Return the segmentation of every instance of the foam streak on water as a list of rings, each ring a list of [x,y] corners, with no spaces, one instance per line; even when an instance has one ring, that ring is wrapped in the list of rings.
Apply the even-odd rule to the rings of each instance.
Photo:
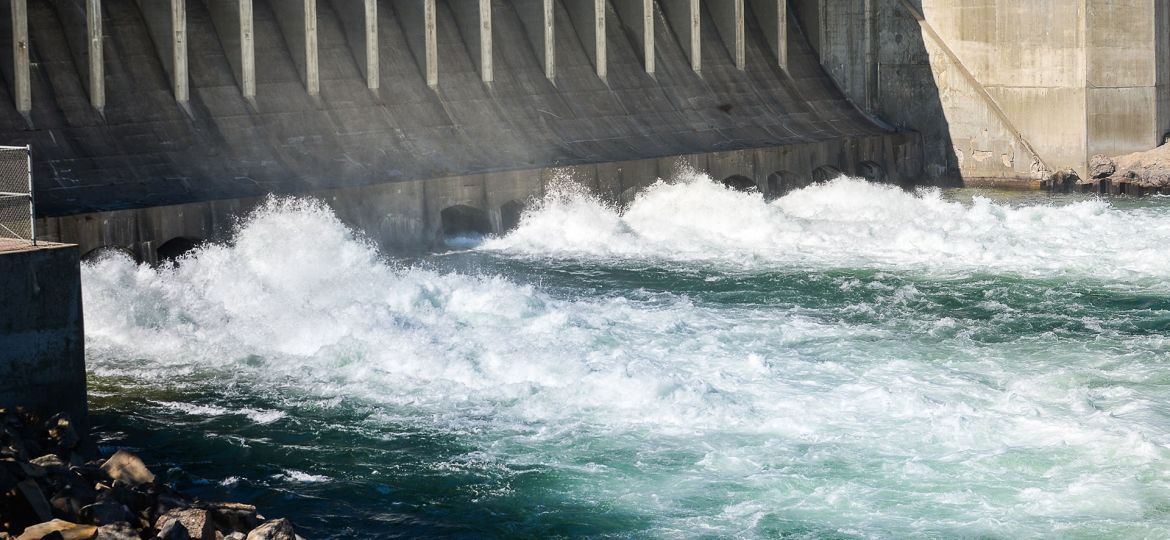
[[[666,537],[795,535],[877,538],[980,536],[1161,537],[1170,534],[1170,377],[1169,298],[1170,205],[1155,203],[1123,209],[1102,201],[1017,205],[978,198],[970,205],[947,201],[938,191],[913,194],[844,178],[768,203],[757,195],[732,192],[694,175],[647,189],[622,213],[564,186],[528,211],[518,230],[463,257],[482,272],[445,270],[446,256],[414,265],[387,261],[316,202],[274,199],[243,224],[231,244],[202,247],[175,267],[151,268],[112,256],[83,268],[89,361],[101,388],[145,395],[134,414],[174,418],[252,449],[238,470],[211,479],[214,489],[309,494],[342,482],[355,499],[309,519],[324,536],[338,523],[408,514],[419,535],[462,532]],[[321,409],[360,410],[307,438],[303,434]],[[418,449],[420,435],[447,441],[444,452]],[[456,488],[432,476],[493,479]],[[219,434],[207,417],[250,423]],[[259,463],[259,449],[295,437]],[[398,440],[415,441],[393,454],[375,453]],[[476,508],[491,508],[492,518],[475,521]],[[1127,286],[1116,291],[1101,286],[1121,277]],[[128,406],[111,399],[106,415]]]

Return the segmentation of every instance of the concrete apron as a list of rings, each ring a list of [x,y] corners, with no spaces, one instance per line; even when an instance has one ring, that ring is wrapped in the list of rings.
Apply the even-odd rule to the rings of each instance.
[[[847,137],[803,144],[560,167],[548,167],[350,187],[294,194],[324,200],[347,225],[363,232],[389,252],[416,252],[441,246],[444,210],[470,213],[491,235],[506,232],[528,200],[541,197],[552,180],[568,178],[590,188],[605,200],[620,204],[631,199],[637,191],[661,178],[669,178],[684,167],[707,173],[717,182],[737,175],[752,180],[762,193],[776,190],[776,178],[784,177],[806,182],[826,170],[837,170],[853,176],[877,176],[873,179],[910,186],[919,179],[922,168],[921,140],[917,133],[895,133],[855,138]],[[45,218],[39,223],[44,239],[78,244],[83,257],[102,249],[120,249],[142,262],[155,263],[182,248],[204,241],[221,241],[229,239],[236,220],[263,202],[263,198],[252,197]]]

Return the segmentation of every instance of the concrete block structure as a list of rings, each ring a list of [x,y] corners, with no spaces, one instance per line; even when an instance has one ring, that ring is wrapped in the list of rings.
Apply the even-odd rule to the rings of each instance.
[[[47,413],[67,412],[76,420],[84,420],[87,414],[81,289],[78,248],[74,245],[46,244],[31,246],[26,242],[0,239],[0,337],[0,407],[20,405]]]
[[[824,67],[854,103],[895,126],[920,131],[927,146],[927,173],[931,180],[955,183],[1017,185],[1036,181],[1051,171],[1073,169],[1084,177],[1090,157],[1099,153],[1111,156],[1147,150],[1161,144],[1170,126],[1166,105],[1170,102],[1170,7],[1161,0],[1041,0],[1022,2],[1011,0],[792,0]]]

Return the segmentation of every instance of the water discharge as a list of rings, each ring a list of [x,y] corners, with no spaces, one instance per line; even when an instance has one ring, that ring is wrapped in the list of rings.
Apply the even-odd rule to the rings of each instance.
[[[150,268],[113,255],[83,268],[88,346],[97,412],[111,443],[143,447],[168,460],[169,476],[221,498],[246,498],[295,518],[316,536],[416,535],[878,538],[939,537],[1164,537],[1170,534],[1170,337],[1170,201],[970,197],[929,190],[915,193],[846,178],[810,187],[769,203],[762,196],[731,191],[697,174],[646,188],[623,212],[563,183],[526,211],[517,230],[467,252],[407,261],[385,257],[315,201],[273,200],[243,223],[230,244],[203,246],[172,267]]]

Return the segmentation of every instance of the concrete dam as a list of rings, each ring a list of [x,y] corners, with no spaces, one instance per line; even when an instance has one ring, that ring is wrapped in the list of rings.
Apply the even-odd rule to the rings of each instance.
[[[685,165],[737,186],[754,187],[769,195],[841,173],[899,183],[1037,186],[1055,170],[1085,171],[1089,155],[1150,149],[1168,128],[1167,9],[1158,2],[1048,1],[1020,6],[1013,2],[986,0],[973,7],[937,0],[14,0],[4,5],[0,128],[5,144],[32,144],[42,237],[80,244],[82,253],[113,246],[148,262],[227,233],[234,219],[271,193],[308,194],[326,200],[341,217],[390,247],[430,246],[446,232],[501,232],[514,224],[525,202],[556,176],[571,177],[616,202]],[[1124,44],[1103,40],[1123,27],[1128,33]],[[1052,126],[1054,110],[1073,121]]]

